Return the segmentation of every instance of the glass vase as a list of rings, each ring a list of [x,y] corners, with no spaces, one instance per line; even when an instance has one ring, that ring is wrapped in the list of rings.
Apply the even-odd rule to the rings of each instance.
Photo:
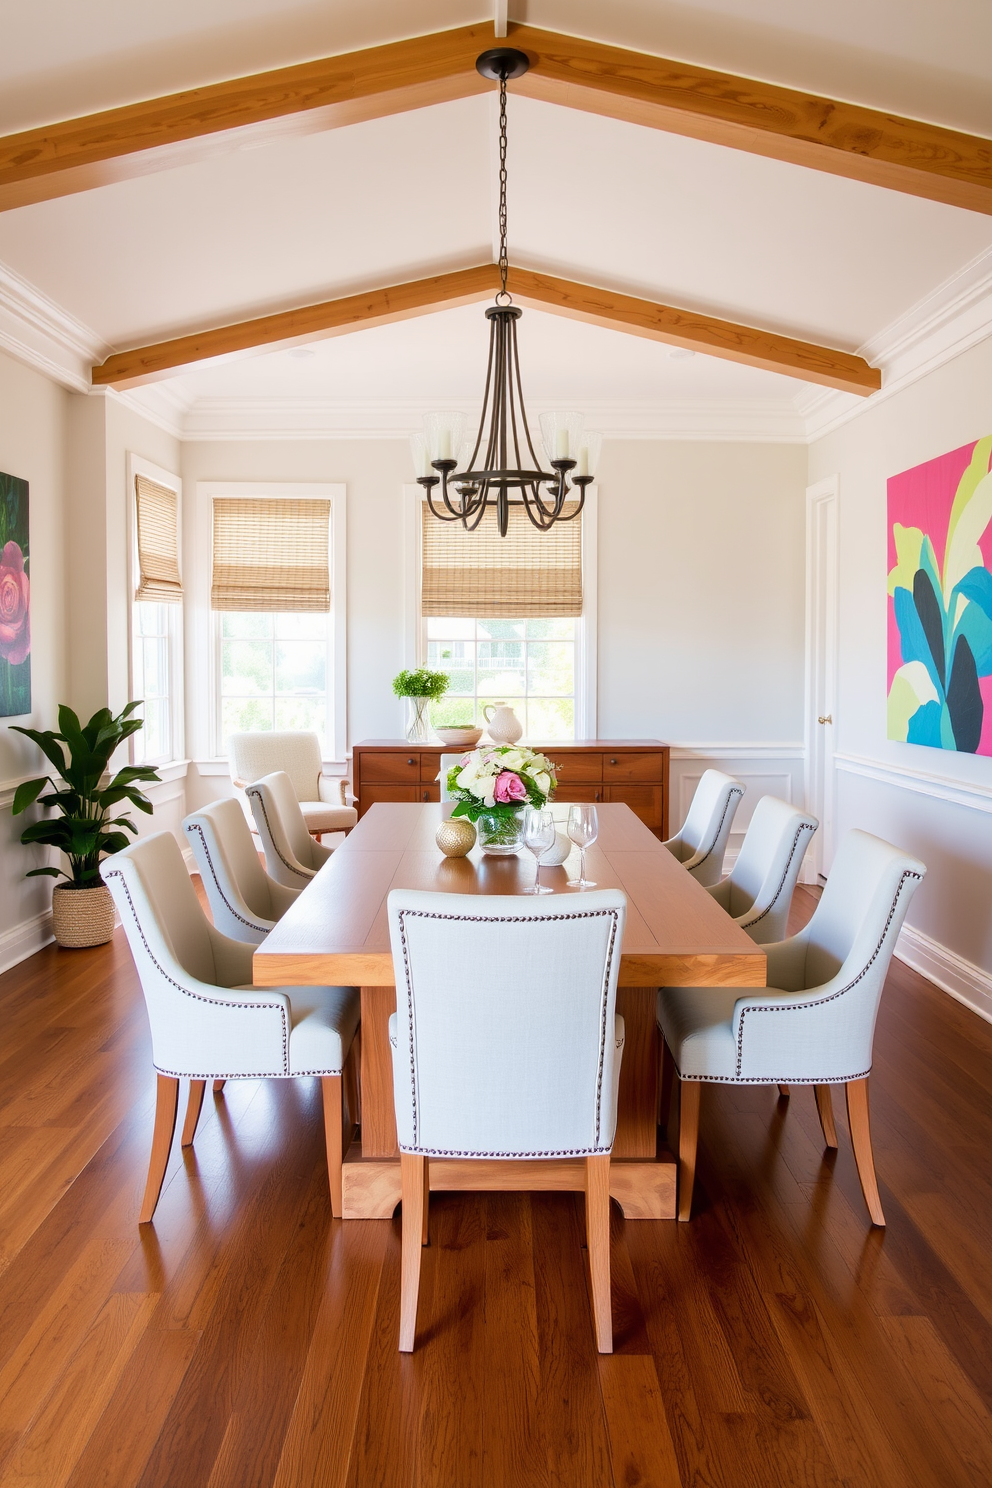
[[[478,844],[484,853],[497,856],[513,855],[519,851],[523,842],[523,809],[482,811],[475,820]]]
[[[413,743],[427,743],[430,733],[430,699],[426,697],[408,697],[408,721],[406,733],[406,740]]]

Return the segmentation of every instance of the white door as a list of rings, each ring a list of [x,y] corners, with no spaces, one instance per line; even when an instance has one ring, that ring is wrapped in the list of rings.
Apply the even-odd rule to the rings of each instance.
[[[811,843],[804,876],[810,882],[822,882],[829,872],[833,854],[834,770],[834,743],[836,723],[836,679],[838,584],[837,510],[838,480],[834,475],[807,489],[806,560],[806,633],[805,744],[806,806],[819,818],[820,826]]]

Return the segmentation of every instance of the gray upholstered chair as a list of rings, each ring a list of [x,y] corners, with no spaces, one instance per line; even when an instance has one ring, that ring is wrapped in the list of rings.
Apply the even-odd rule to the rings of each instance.
[[[162,1186],[175,1127],[180,1078],[191,1082],[182,1146],[192,1145],[206,1082],[241,1078],[315,1076],[321,1079],[332,1213],[342,1215],[341,1166],[345,1142],[342,1078],[361,1018],[358,988],[334,986],[287,987],[274,990],[252,986],[252,945],[229,938],[211,925],[201,909],[175,836],[166,832],[151,835],[104,860],[100,872],[114,898],[140,978],[151,1027],[153,1063],[157,1072],[157,1100],[151,1160],[138,1223],[152,1220]]]
[[[302,889],[330,857],[333,850],[317,842],[309,833],[289,777],[284,772],[278,771],[248,785],[245,792],[264,851],[267,872],[278,883],[286,887]]]
[[[741,782],[718,771],[710,769],[704,772],[698,784],[684,824],[679,833],[667,840],[664,844],[702,885],[708,887],[718,883],[722,875],[725,852],[736,811],[745,788]]]
[[[910,900],[926,871],[923,863],[868,833],[854,829],[843,839],[819,903],[808,925],[798,935],[768,946],[768,988],[663,988],[658,992],[657,1013],[666,1048],[662,1081],[662,1113],[667,1113],[667,1092],[673,1065],[679,1080],[680,1110],[678,1211],[680,1220],[689,1219],[696,1158],[701,1083],[813,1085],[824,1139],[829,1147],[837,1147],[830,1086],[844,1084],[853,1146],[864,1196],[874,1225],[885,1225],[875,1177],[868,1111],[868,1086],[875,1022],[886,973]]]
[[[187,816],[181,825],[194,854],[215,926],[233,939],[258,945],[298,896],[302,887],[288,888],[264,872],[240,801],[227,797]]]
[[[516,1162],[520,1188],[526,1188],[528,1163],[539,1159],[585,1158],[586,1219],[595,1328],[599,1352],[612,1352],[609,1249],[609,1165],[616,1124],[617,1094],[624,1033],[615,1005],[626,902],[623,893],[613,890],[535,903],[516,897],[487,897],[394,890],[387,899],[398,1008],[389,1023],[403,1198],[400,1351],[414,1348],[422,1243],[426,1243],[430,1159],[481,1158]]]
[[[233,783],[242,790],[253,782],[276,771],[283,771],[289,777],[309,833],[317,835],[326,832],[350,830],[357,823],[357,810],[346,802],[347,784],[346,779],[324,775],[319,737],[316,733],[304,731],[251,731],[231,734],[228,739]]]
[[[786,934],[789,913],[795,887],[808,845],[819,824],[815,817],[777,798],[765,796],[759,800],[747,829],[741,849],[730,876],[707,890],[758,944],[780,941]]]

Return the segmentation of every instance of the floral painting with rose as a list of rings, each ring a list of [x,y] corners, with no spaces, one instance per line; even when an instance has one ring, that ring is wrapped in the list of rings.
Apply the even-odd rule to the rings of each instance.
[[[30,613],[28,482],[0,472],[0,717],[22,716],[31,712]]]

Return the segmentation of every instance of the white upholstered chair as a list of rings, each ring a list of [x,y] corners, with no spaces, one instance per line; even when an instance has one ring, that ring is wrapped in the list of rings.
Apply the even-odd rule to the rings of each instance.
[[[453,753],[444,753],[440,755],[438,780],[440,785],[440,800],[444,802],[454,799],[447,787],[447,781],[449,770],[465,757],[465,751]]]
[[[698,784],[685,821],[679,833],[663,843],[701,884],[708,887],[718,883],[722,875],[725,852],[736,811],[745,788],[742,783],[718,771],[710,769],[704,772]]]
[[[240,802],[233,798],[223,799],[187,816],[182,823],[185,835],[194,853],[215,926],[228,937],[255,945],[260,944],[303,889],[285,887],[269,876],[261,865],[253,838]]]
[[[758,944],[780,941],[786,934],[789,912],[796,883],[808,845],[819,824],[815,817],[777,798],[765,796],[759,800],[747,829],[744,840],[730,876],[707,890]]]
[[[309,834],[291,782],[285,772],[277,771],[247,785],[245,792],[264,851],[267,872],[277,883],[290,888],[303,889],[332,854],[333,849],[323,846]]]
[[[398,1007],[390,1022],[396,1120],[402,1172],[402,1259],[400,1351],[414,1350],[422,1243],[426,1243],[430,1159],[477,1158],[515,1161],[521,1189],[527,1187],[527,1163],[539,1159],[584,1158],[587,1230],[594,1322],[599,1352],[612,1352],[609,1247],[609,1165],[616,1124],[617,1094],[624,1033],[615,1005],[626,900],[621,892],[612,890],[534,904],[518,897],[484,897],[397,890],[389,894],[388,911]]]
[[[206,1082],[240,1078],[314,1076],[321,1078],[332,1213],[341,1215],[341,1163],[344,1144],[342,1074],[353,1049],[360,1016],[360,995],[355,987],[289,987],[272,990],[252,986],[252,945],[230,939],[211,925],[201,909],[174,835],[164,832],[149,836],[103,861],[100,871],[114,898],[140,978],[151,1027],[153,1061],[157,1072],[157,1101],[151,1158],[139,1223],[152,1220],[167,1166],[175,1125],[180,1079],[190,1079],[190,1097],[181,1145],[192,1144]]]
[[[253,782],[276,771],[283,771],[289,777],[309,833],[349,831],[357,822],[357,810],[346,802],[347,783],[344,779],[324,775],[319,738],[316,733],[301,731],[253,731],[231,734],[228,740],[233,784],[243,789]]]
[[[910,901],[926,871],[923,863],[868,833],[852,829],[841,843],[821,898],[808,925],[796,936],[767,946],[768,988],[663,988],[657,996],[658,1021],[680,1084],[679,1219],[689,1219],[696,1158],[700,1089],[703,1082],[813,1085],[823,1134],[828,1147],[837,1147],[830,1085],[845,1085],[851,1137],[862,1189],[874,1225],[885,1225],[876,1183],[869,1125],[868,1086],[876,1015],[889,963]],[[662,1081],[662,1112],[668,1111],[665,1095],[671,1069],[666,1055]]]

